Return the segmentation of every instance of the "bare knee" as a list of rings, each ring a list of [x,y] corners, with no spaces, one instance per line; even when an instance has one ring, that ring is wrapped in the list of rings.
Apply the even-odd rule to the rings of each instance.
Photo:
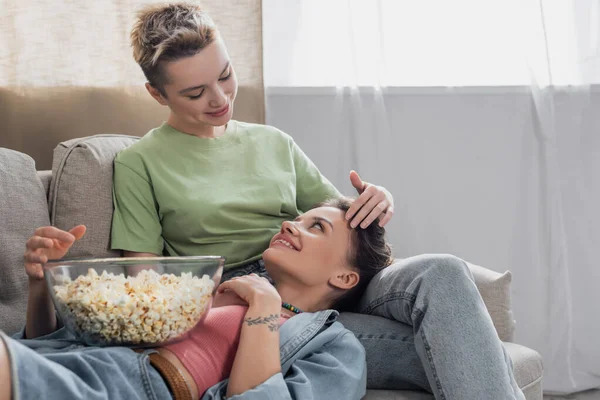
[[[12,388],[11,389],[10,362],[7,349],[4,342],[0,337],[0,400],[10,400]]]

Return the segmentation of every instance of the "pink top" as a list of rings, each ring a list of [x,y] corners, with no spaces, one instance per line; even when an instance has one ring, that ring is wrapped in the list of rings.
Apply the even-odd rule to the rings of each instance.
[[[242,323],[247,310],[247,306],[231,305],[210,309],[203,323],[190,332],[190,337],[182,341],[165,347],[177,356],[177,357],[190,373],[197,385],[201,396],[207,389],[227,378],[230,374],[239,342]],[[283,316],[280,319],[280,326],[288,318]]]

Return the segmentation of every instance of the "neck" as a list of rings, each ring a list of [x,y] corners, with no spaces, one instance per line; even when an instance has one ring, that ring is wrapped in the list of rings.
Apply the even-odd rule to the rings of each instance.
[[[193,136],[201,138],[215,138],[223,135],[226,129],[226,125],[222,126],[213,126],[208,124],[202,123],[189,123],[180,119],[172,113],[171,113],[167,121],[169,125],[180,132]]]
[[[275,285],[277,290],[281,297],[282,301],[290,304],[305,312],[315,312],[329,308],[329,304],[326,297],[326,288],[314,286],[314,287],[301,286],[279,281]],[[286,314],[295,315],[295,314],[288,310],[283,309]]]

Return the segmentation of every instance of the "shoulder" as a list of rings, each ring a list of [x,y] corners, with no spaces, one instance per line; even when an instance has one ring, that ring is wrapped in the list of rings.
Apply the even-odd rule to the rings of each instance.
[[[119,165],[123,165],[133,169],[136,169],[143,165],[146,159],[150,159],[160,151],[162,147],[161,140],[161,127],[159,127],[151,130],[132,145],[120,151],[115,158],[115,166]]]
[[[319,334],[313,337],[314,344],[328,348],[344,350],[342,349],[356,350],[364,354],[364,348],[353,332],[347,329],[341,322],[337,321],[339,314],[337,311],[331,310],[325,310],[312,314],[315,316],[310,320],[310,324],[321,325],[324,321],[324,325]]]
[[[248,135],[257,140],[278,140],[282,142],[288,143],[293,142],[292,137],[279,129],[275,127],[268,125],[244,122],[236,121],[237,127],[239,133]]]

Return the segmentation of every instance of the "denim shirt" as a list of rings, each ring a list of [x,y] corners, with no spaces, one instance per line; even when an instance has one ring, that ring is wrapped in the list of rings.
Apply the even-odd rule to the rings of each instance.
[[[356,337],[340,323],[336,322],[338,311],[327,310],[314,313],[302,313],[291,318],[280,327],[280,345],[281,373],[277,373],[256,387],[241,394],[226,398],[228,380],[224,380],[207,390],[201,400],[275,400],[284,400],[299,399],[303,400],[330,399],[361,399],[366,393],[366,359],[365,350]]]
[[[318,312],[298,314],[286,321],[280,328],[280,348],[281,372],[272,376],[256,387],[238,395],[226,398],[228,379],[216,384],[205,392],[200,400],[282,400],[353,399],[360,400],[366,393],[366,359],[365,350],[356,337],[340,323],[336,321],[339,314],[332,309]],[[80,348],[82,344],[76,340],[62,328],[46,336],[28,341],[28,347],[43,353],[53,348],[57,349]],[[16,339],[24,339],[24,329],[12,337]]]

